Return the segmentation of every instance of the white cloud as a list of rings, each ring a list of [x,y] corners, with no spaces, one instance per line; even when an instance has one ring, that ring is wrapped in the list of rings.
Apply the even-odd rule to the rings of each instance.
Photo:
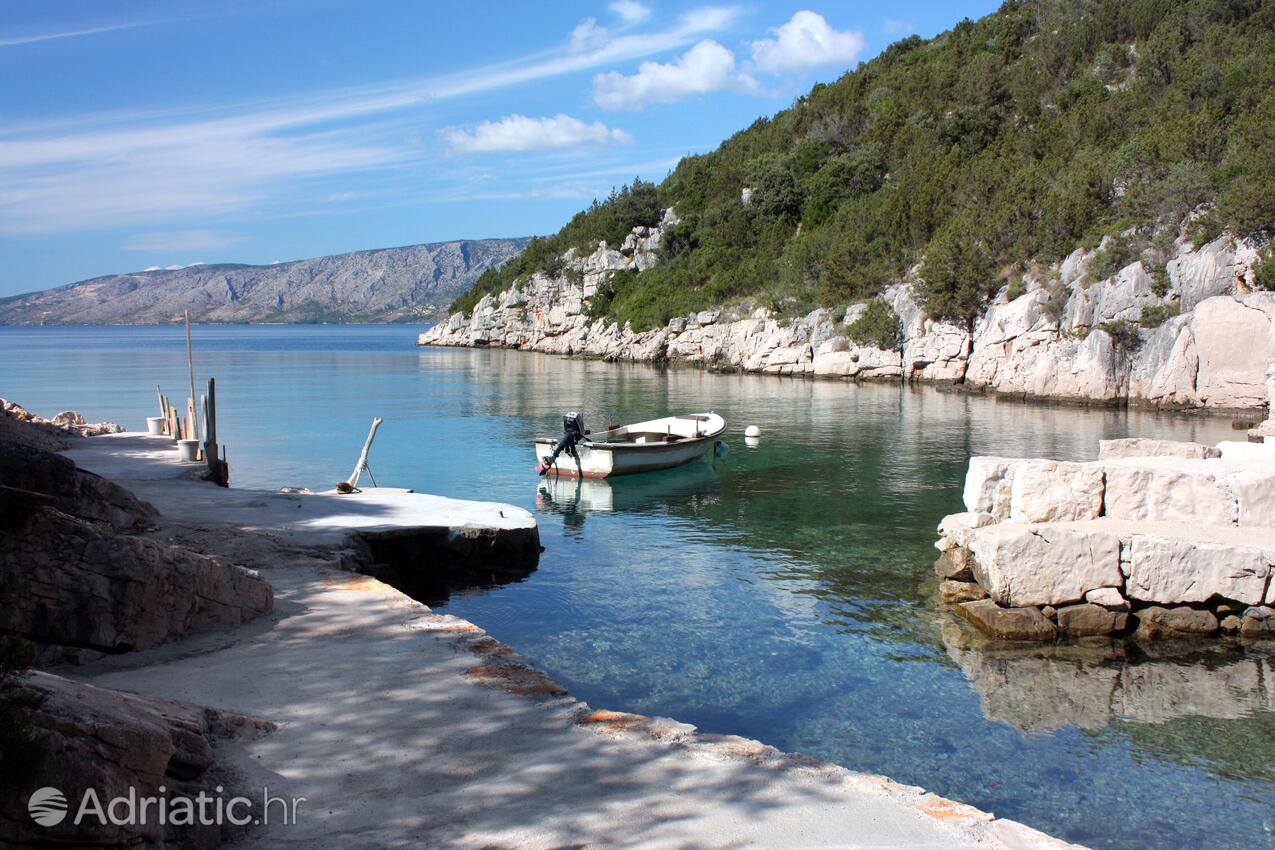
[[[727,89],[754,90],[757,83],[746,74],[737,70],[734,53],[714,40],[707,39],[701,41],[681,56],[668,63],[642,62],[636,74],[624,75],[618,72],[610,72],[596,75],[593,82],[595,103],[607,109],[636,109],[650,103],[669,103],[691,96]]]
[[[168,21],[146,21],[67,31],[45,33],[5,38],[0,38],[0,47],[10,47],[61,39],[81,37],[104,33],[156,25]]]
[[[633,25],[643,22],[650,14],[650,9],[635,0],[613,0],[607,7],[627,25]]]
[[[734,7],[704,7],[687,12],[661,31],[620,34],[592,48],[573,52],[562,47],[447,75],[314,93],[294,98],[127,113],[63,115],[40,124],[0,124],[0,236],[110,228],[152,222],[164,224],[210,214],[247,211],[266,212],[293,200],[318,178],[405,166],[420,161],[421,152],[403,140],[407,121],[419,126],[421,113],[434,103],[606,66],[686,47],[705,34],[726,27],[739,13]]]
[[[633,138],[624,130],[609,128],[601,122],[587,123],[577,118],[561,113],[552,117],[534,118],[513,114],[494,122],[486,120],[470,130],[454,127],[446,127],[439,130],[439,135],[454,151],[464,153],[480,153],[510,151],[548,150],[631,143]]]
[[[580,22],[570,33],[568,43],[569,49],[574,52],[596,49],[604,45],[610,36],[606,28],[598,25],[595,18],[589,17]]]
[[[829,26],[823,16],[813,11],[797,11],[788,22],[771,30],[776,37],[751,42],[753,59],[758,69],[773,73],[781,73],[804,70],[827,65],[851,65],[863,50],[865,42],[862,33],[857,31],[838,31]]]
[[[133,236],[122,246],[123,250],[154,253],[220,249],[243,241],[244,237],[239,235],[220,233],[207,229],[191,229],[185,230],[143,233]]]
[[[887,18],[883,23],[883,31],[889,35],[905,35],[914,32],[914,26],[912,22],[907,20],[893,19]]]

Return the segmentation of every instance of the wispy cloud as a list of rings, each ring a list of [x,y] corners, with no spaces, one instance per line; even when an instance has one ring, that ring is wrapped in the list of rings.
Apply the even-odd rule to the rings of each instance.
[[[914,32],[914,25],[911,21],[905,20],[887,18],[883,23],[882,29],[888,35],[906,35]]]
[[[517,114],[512,114],[498,121],[484,121],[472,129],[453,127],[442,128],[438,133],[456,153],[475,153],[509,151],[556,150],[582,147],[632,143],[633,137],[623,130],[610,128],[601,122],[588,123],[563,113],[552,117],[532,118]]]
[[[111,32],[150,26],[168,22],[167,20],[157,20],[126,23],[67,31],[51,32],[21,36],[0,36],[0,48],[18,46],[55,40],[82,37]]]
[[[635,0],[614,0],[607,6],[622,22],[628,25],[635,25],[644,21],[650,14],[650,9]]]
[[[152,232],[138,234],[132,237],[122,246],[123,250],[152,253],[176,252],[201,250],[214,250],[230,246],[243,241],[245,237],[234,234],[221,233],[208,229],[190,229],[186,230]]]
[[[320,93],[292,99],[213,107],[205,105],[188,113],[80,116],[54,127],[0,129],[0,235],[46,233],[180,219],[188,215],[238,211],[279,197],[283,187],[329,175],[393,167],[421,160],[423,150],[405,140],[400,128],[383,119],[396,112],[407,115],[436,103],[641,58],[690,45],[704,34],[728,26],[739,13],[733,6],[692,9],[662,30],[622,34],[585,50],[571,50],[566,46],[454,74]]]

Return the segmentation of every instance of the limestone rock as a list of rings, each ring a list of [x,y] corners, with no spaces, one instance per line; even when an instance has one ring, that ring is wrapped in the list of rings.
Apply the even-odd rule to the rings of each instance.
[[[1102,587],[1090,591],[1085,594],[1085,600],[1090,603],[1101,606],[1112,611],[1128,611],[1130,607],[1128,600],[1124,598],[1119,589],[1114,587]]]
[[[970,459],[963,490],[963,499],[966,511],[986,513],[997,519],[1004,519],[1009,517],[1012,480],[1011,473],[1021,461],[1014,459],[980,456],[975,456]]]
[[[956,609],[959,614],[983,632],[1002,640],[1043,641],[1052,640],[1056,637],[1057,629],[1053,622],[1044,617],[1037,607],[1004,608],[999,606],[989,598],[960,604]]]
[[[1138,623],[1135,637],[1141,639],[1181,638],[1213,634],[1218,630],[1218,621],[1211,612],[1183,606],[1171,607],[1150,606],[1139,610],[1135,613]]]
[[[969,550],[962,547],[958,547],[944,551],[935,562],[934,567],[936,576],[942,581],[951,580],[961,582],[973,581],[972,558]]]
[[[1027,523],[1084,520],[1096,518],[1102,513],[1103,505],[1104,479],[1102,468],[1096,464],[1033,460],[1018,465],[1012,478],[1010,500],[1010,520]]]
[[[1238,518],[1238,506],[1234,493],[1206,461],[1171,461],[1167,463],[1133,458],[1102,462],[1106,479],[1104,514],[1109,517],[1137,521],[1199,523],[1218,525],[1235,525]]]
[[[941,581],[939,588],[939,595],[943,602],[950,604],[960,603],[987,598],[987,592],[975,582],[951,580]]]
[[[1110,634],[1125,630],[1128,615],[1122,612],[1116,612],[1092,603],[1083,603],[1059,608],[1057,612],[1057,621],[1060,632],[1066,635],[1075,637]]]
[[[1007,606],[1057,605],[1080,601],[1089,590],[1122,584],[1123,578],[1120,569],[1120,540],[1115,534],[1100,530],[1051,524],[1029,525],[1007,522],[975,530],[969,547],[975,559],[973,569],[975,577],[997,603]]]
[[[1256,606],[1246,609],[1240,622],[1238,632],[1243,637],[1252,638],[1256,637],[1269,638],[1275,638],[1275,609],[1268,606]]]
[[[1217,448],[1194,442],[1184,442],[1135,437],[1121,439],[1101,440],[1099,444],[1099,460],[1135,457],[1175,457],[1199,459],[1220,458],[1222,453]]]
[[[0,441],[0,481],[6,486],[50,497],[54,505],[64,513],[127,530],[137,530],[150,525],[157,512],[153,506],[139,500],[128,491],[101,477],[77,468],[73,462],[61,455],[30,445]]]
[[[1216,596],[1252,605],[1262,604],[1275,554],[1258,547],[1218,543],[1150,534],[1138,534],[1131,537],[1125,595],[1130,599],[1159,603],[1205,602]]]
[[[272,609],[272,589],[256,573],[142,537],[116,533],[49,507],[40,507],[0,532],[0,630],[24,636],[41,647],[44,660],[82,661],[96,653],[114,653],[150,648],[193,631],[235,626]]]
[[[153,815],[144,823],[117,825],[85,816],[78,825],[72,816],[53,827],[38,826],[27,813],[27,800],[35,789],[52,786],[64,792],[72,815],[87,789],[93,788],[104,807],[111,799],[128,796],[131,788],[136,797],[193,797],[201,792],[226,799],[246,792],[235,774],[218,764],[218,739],[233,734],[256,734],[272,728],[265,722],[208,709],[95,687],[37,671],[16,681],[17,693],[36,706],[27,715],[32,727],[43,740],[47,753],[39,765],[32,765],[23,785],[0,799],[0,835],[21,845],[100,846],[151,848],[211,848],[233,838],[243,827],[212,825],[159,825]]]

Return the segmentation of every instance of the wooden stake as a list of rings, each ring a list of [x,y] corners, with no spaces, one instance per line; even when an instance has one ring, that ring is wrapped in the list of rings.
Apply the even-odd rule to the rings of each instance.
[[[197,396],[195,386],[195,376],[193,364],[193,352],[189,314],[189,310],[185,310],[185,326],[188,361],[190,392],[188,399],[188,415],[190,431],[186,439],[197,439],[198,420],[195,414],[194,401]]]
[[[210,477],[215,483],[223,485],[221,467],[218,455],[216,420],[216,399],[215,378],[209,378],[207,394],[204,401],[204,453],[208,464]]]

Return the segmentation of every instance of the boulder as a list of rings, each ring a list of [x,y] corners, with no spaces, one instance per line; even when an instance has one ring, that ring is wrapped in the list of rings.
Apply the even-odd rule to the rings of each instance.
[[[1118,586],[1124,581],[1120,569],[1120,540],[1115,534],[1097,529],[1056,524],[1026,525],[1009,522],[974,530],[969,547],[974,557],[973,571],[977,580],[997,603],[1007,606],[1057,605],[1080,601],[1088,591],[1103,587]]]
[[[0,440],[0,482],[9,487],[49,497],[51,504],[64,513],[125,530],[137,530],[150,526],[158,512],[154,507],[138,499],[125,489],[97,475],[77,468],[72,461],[61,455],[34,446]]]
[[[983,632],[993,637],[1004,640],[1035,641],[1046,641],[1056,639],[1057,627],[1035,607],[1003,608],[988,598],[962,603],[955,610],[964,618]]]
[[[145,822],[116,824],[87,815],[77,824],[72,816],[53,826],[36,825],[26,808],[30,795],[39,788],[54,787],[65,794],[70,816],[75,814],[86,791],[92,788],[104,808],[117,797],[158,798],[172,800],[205,794],[227,800],[246,792],[237,773],[219,764],[218,739],[231,736],[254,736],[271,730],[269,722],[175,702],[135,695],[75,682],[47,673],[33,672],[13,684],[16,698],[32,706],[24,716],[37,737],[42,753],[28,768],[19,788],[0,797],[0,834],[21,846],[166,847],[211,848],[235,837],[245,827],[203,823],[197,816],[192,825],[158,824],[154,806]]]
[[[939,588],[939,595],[943,602],[950,604],[954,604],[987,598],[987,592],[977,583],[970,581],[958,581],[949,579],[941,582]]]
[[[990,513],[973,511],[947,515],[939,524],[938,531],[940,538],[939,548],[945,550],[957,546],[966,547],[975,529],[994,524],[995,520]]]
[[[963,499],[966,511],[987,513],[997,519],[1009,518],[1010,500],[1013,472],[1022,461],[1017,459],[983,456],[975,456],[970,459],[964,484]]]
[[[1122,631],[1126,628],[1128,615],[1122,612],[1116,612],[1092,603],[1083,603],[1059,608],[1057,612],[1057,621],[1060,632],[1066,635],[1075,637],[1110,634]]]
[[[942,581],[951,580],[961,582],[973,581],[972,558],[968,549],[957,547],[942,552],[934,565],[936,577]]]
[[[1269,471],[1247,470],[1226,476],[1225,484],[1236,498],[1237,524],[1241,526],[1275,527],[1275,472]]]
[[[1268,638],[1275,638],[1275,609],[1267,606],[1255,606],[1245,610],[1238,626],[1238,631],[1241,636],[1251,638],[1257,637]]]
[[[1104,587],[1089,591],[1085,595],[1085,600],[1090,603],[1101,606],[1112,611],[1128,611],[1130,607],[1128,600],[1124,598],[1119,589],[1114,587]]]
[[[1198,523],[1216,525],[1235,525],[1239,516],[1235,495],[1207,461],[1168,461],[1152,459],[1144,460],[1134,458],[1102,462],[1105,473],[1104,514],[1109,517],[1136,521]]]
[[[1184,606],[1170,607],[1151,606],[1138,610],[1135,614],[1138,626],[1134,636],[1139,639],[1162,639],[1183,638],[1208,635],[1215,633],[1219,625],[1214,613]]]
[[[1033,460],[1020,463],[1014,472],[1011,483],[1009,518],[1014,521],[1029,523],[1085,520],[1097,518],[1103,511],[1104,476],[1102,468],[1098,464],[1061,462],[1049,460]]]
[[[1125,594],[1129,599],[1157,603],[1207,602],[1216,596],[1251,605],[1262,604],[1275,554],[1263,548],[1149,534],[1136,534],[1130,539]]]

